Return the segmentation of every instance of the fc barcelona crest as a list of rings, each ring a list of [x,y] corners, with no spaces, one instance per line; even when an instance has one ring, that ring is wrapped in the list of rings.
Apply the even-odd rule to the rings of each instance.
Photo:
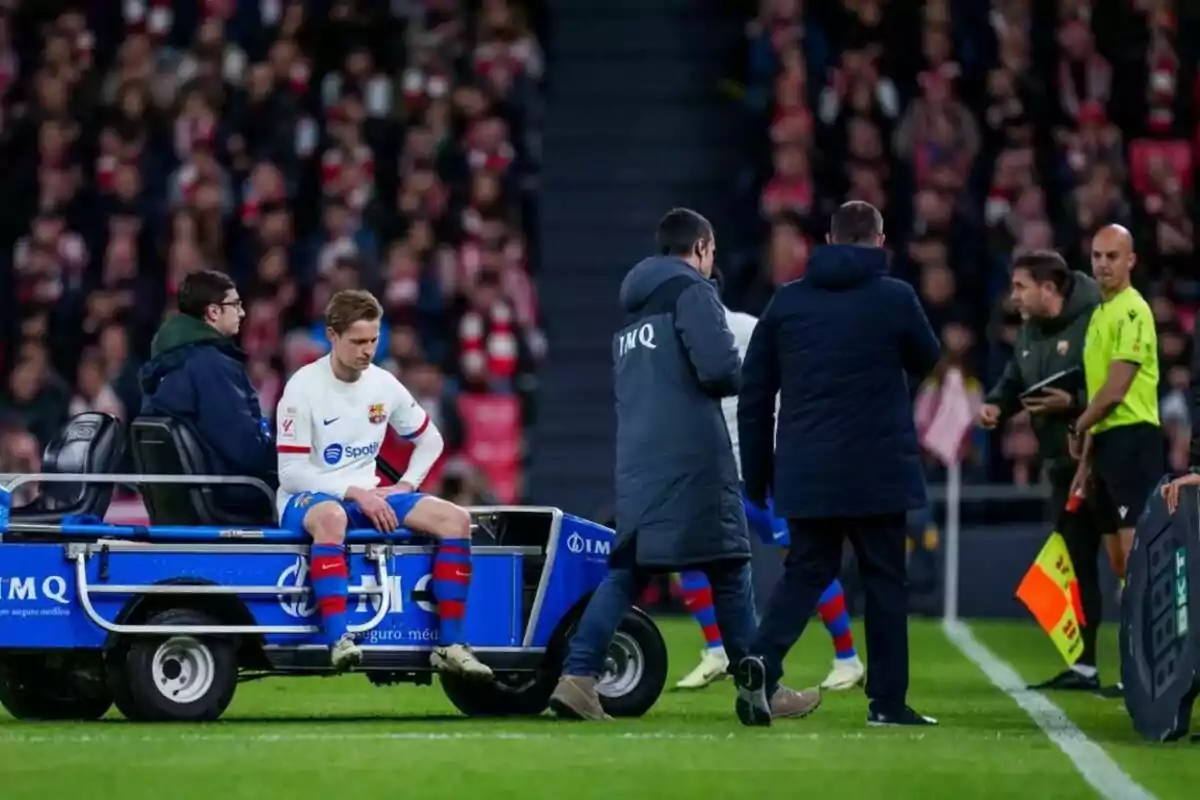
[[[369,420],[371,424],[379,424],[384,422],[386,418],[385,408],[384,404],[378,403],[369,405],[368,412]]]
[[[1064,356],[1068,353],[1069,347],[1069,340],[1059,340],[1057,343],[1057,352],[1060,356]]]

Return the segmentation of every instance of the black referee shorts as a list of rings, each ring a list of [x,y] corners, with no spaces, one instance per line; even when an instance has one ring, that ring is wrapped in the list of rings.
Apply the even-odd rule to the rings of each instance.
[[[1092,471],[1092,500],[1097,522],[1102,533],[1115,534],[1120,528],[1134,528],[1147,501],[1166,471],[1164,438],[1160,427],[1150,424],[1135,424],[1109,429],[1093,436]]]

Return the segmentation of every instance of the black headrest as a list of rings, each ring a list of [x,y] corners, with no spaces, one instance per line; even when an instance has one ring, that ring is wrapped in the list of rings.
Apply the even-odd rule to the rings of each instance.
[[[115,416],[99,412],[85,412],[71,419],[57,437],[47,444],[43,457],[43,468],[44,472],[65,473],[96,472],[110,471],[124,451],[120,422]]]
[[[74,473],[96,474],[113,472],[125,452],[125,442],[120,421],[114,415],[98,412],[84,412],[71,419],[60,433],[46,446],[43,457],[43,472],[59,474]],[[45,483],[41,488],[47,507],[70,506],[76,503],[89,488],[94,491],[106,488],[95,484],[86,485]]]

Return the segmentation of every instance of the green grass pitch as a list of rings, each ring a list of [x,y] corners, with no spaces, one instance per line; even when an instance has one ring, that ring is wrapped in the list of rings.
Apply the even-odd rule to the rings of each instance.
[[[821,708],[808,719],[777,722],[771,729],[744,729],[734,719],[732,685],[727,681],[695,693],[666,692],[646,718],[598,724],[560,723],[548,717],[520,720],[470,720],[457,714],[437,687],[374,687],[363,677],[269,679],[242,685],[223,721],[206,725],[134,725],[115,714],[98,723],[48,724],[22,723],[0,714],[0,799],[7,800],[74,798],[239,800],[243,798],[443,798],[456,793],[479,798],[770,798],[1080,798],[1097,796],[1053,742],[944,637],[938,622],[911,621],[911,704],[941,721],[940,727],[915,731],[867,729],[862,690],[826,694]],[[1200,788],[1200,744],[1151,745],[1138,739],[1120,701],[1057,694],[1050,698],[1133,779],[1159,799],[1193,800]],[[977,638],[1029,680],[1045,677],[1062,668],[1058,655],[1031,622],[982,622],[972,625]],[[789,660],[786,682],[797,687],[817,684],[829,667],[832,647],[816,619]],[[694,666],[701,642],[691,619],[662,617],[659,621],[670,648],[670,685]],[[1115,679],[1115,629],[1104,630],[1102,670]]]

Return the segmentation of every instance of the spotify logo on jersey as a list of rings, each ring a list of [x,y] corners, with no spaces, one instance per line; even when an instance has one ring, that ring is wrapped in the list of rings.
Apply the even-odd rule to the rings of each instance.
[[[369,445],[355,446],[356,445],[344,446],[336,443],[330,445],[323,450],[323,460],[331,466],[337,464],[344,458],[353,460],[368,457],[374,457],[379,453],[380,443],[373,443]]]

